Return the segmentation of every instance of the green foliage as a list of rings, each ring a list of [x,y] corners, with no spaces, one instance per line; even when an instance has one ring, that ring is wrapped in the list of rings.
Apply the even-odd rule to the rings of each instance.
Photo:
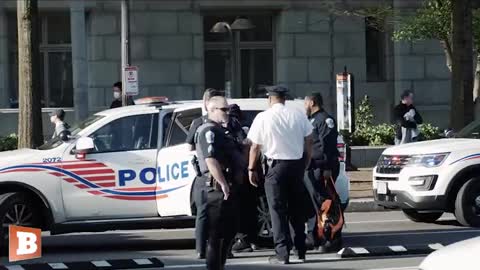
[[[11,134],[11,135],[4,137],[0,137],[0,151],[4,151],[13,150],[17,149],[18,142],[18,138],[16,134]]]
[[[417,10],[415,15],[407,17],[400,21],[400,26],[399,30],[395,31],[393,37],[394,41],[410,41],[430,39],[445,40],[449,40],[452,32],[452,23],[451,19],[452,13],[452,5],[451,0],[427,0],[423,7]]]
[[[386,123],[374,125],[372,123],[374,117],[373,112],[373,107],[370,102],[368,96],[365,96],[360,102],[355,111],[356,130],[352,135],[347,132],[342,132],[341,134],[346,142],[347,142],[351,145],[360,146],[365,146],[367,145],[372,146],[393,145],[396,131],[396,127],[394,124]],[[419,128],[421,134],[419,140],[431,140],[440,138],[440,129],[430,124],[423,124],[419,126]]]

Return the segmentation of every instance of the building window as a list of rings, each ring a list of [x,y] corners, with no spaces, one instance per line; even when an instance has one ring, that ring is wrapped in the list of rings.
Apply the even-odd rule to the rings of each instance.
[[[41,91],[41,101],[42,107],[73,107],[73,89],[72,66],[71,43],[70,22],[69,13],[49,13],[47,14],[40,14],[39,33],[40,50],[38,71],[39,73],[39,84],[36,90]],[[10,107],[14,108],[18,108],[18,65],[17,22],[16,13],[11,13],[8,17],[9,55],[9,96]]]
[[[385,66],[386,68],[385,59],[385,33],[379,30],[379,26],[377,21],[373,18],[369,17],[365,19],[366,29],[366,59],[367,81],[374,82],[385,81]]]
[[[262,14],[239,14],[235,13],[235,15],[226,15],[222,16],[214,15],[205,15],[203,21],[205,48],[205,86],[218,89],[224,89],[229,93],[231,97],[256,97],[259,93],[259,86],[266,85],[272,85],[274,81],[274,34],[273,15],[268,13]],[[211,30],[215,23],[224,21],[231,24],[238,16],[248,18],[256,27],[252,29],[233,32],[233,43],[229,33],[212,33]],[[232,81],[232,72],[234,76]],[[231,57],[233,51],[233,57]]]

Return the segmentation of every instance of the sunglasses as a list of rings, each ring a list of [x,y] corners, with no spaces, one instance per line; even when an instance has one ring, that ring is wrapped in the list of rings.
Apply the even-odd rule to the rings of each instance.
[[[229,111],[229,108],[225,107],[220,107],[222,108],[215,108],[222,111],[226,113],[230,112]]]

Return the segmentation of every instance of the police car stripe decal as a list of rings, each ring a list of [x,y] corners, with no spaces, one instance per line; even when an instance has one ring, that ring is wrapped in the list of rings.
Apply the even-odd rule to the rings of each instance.
[[[143,195],[148,196],[161,195],[173,191],[177,190],[186,186],[187,185],[183,185],[181,186],[169,189],[162,190],[158,190],[151,192],[124,192],[120,191],[104,190],[100,190],[100,191],[111,194],[116,195],[124,195],[141,196]]]
[[[455,161],[449,164],[452,165],[459,162],[469,160],[480,158],[480,153],[476,153],[478,154],[473,154],[462,158]]]

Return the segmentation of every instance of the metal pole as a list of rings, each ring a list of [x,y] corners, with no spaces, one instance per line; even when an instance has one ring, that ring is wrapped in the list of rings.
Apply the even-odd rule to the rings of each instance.
[[[231,74],[230,93],[230,96],[227,98],[231,98],[234,94],[235,96],[236,86],[236,70],[235,66],[236,56],[235,39],[234,32],[230,29],[232,28],[228,27],[229,34],[231,41],[231,58],[230,62],[231,66],[230,68]]]
[[[126,81],[124,69],[130,65],[130,60],[129,31],[129,14],[130,0],[121,0],[121,38],[122,68],[121,72],[122,80],[122,105],[125,106],[127,105],[127,96],[125,95]]]

